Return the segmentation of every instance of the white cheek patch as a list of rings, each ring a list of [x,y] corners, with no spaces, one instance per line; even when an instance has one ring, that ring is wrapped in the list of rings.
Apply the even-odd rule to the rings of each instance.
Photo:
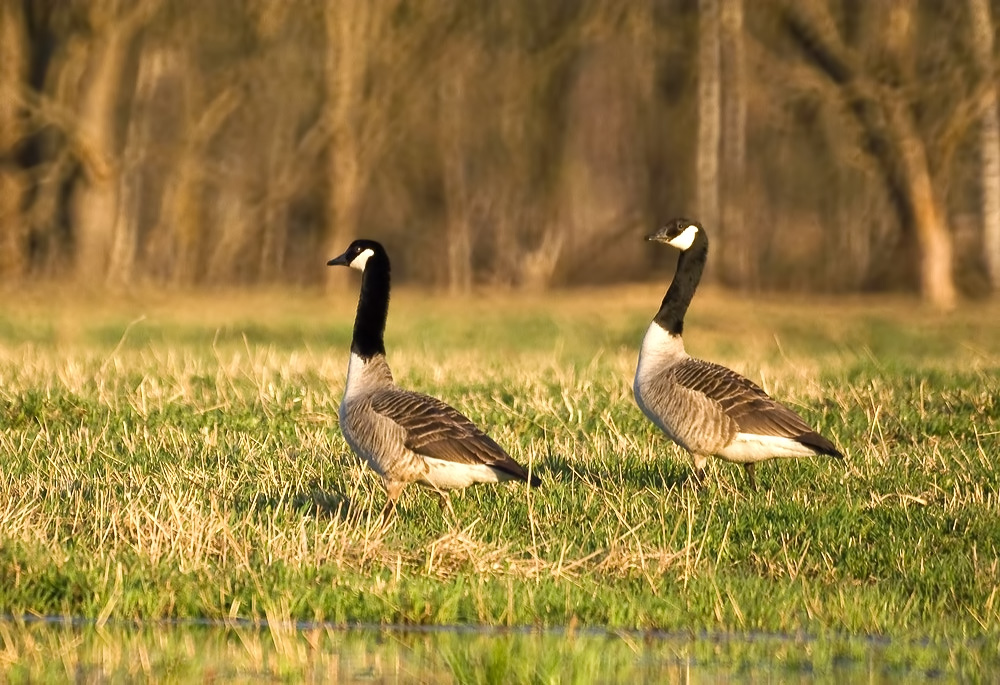
[[[352,260],[348,265],[352,268],[363,272],[368,259],[375,253],[371,248],[365,250]]]
[[[668,241],[666,243],[680,250],[686,250],[690,248],[694,241],[699,228],[694,224],[690,225],[676,237]]]

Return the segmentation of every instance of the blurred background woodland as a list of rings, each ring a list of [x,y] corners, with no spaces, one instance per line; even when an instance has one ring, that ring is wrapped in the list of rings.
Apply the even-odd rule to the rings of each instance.
[[[397,279],[463,292],[477,285],[531,289],[663,278],[673,256],[640,238],[676,214],[702,220],[713,241],[709,278],[729,288],[829,292],[914,291],[936,306],[1000,291],[1000,169],[995,32],[998,3],[976,0],[0,0],[0,279],[13,287],[51,279],[110,289],[146,284],[181,288],[260,284],[342,287],[346,274],[323,266],[356,236],[379,238],[389,246]]]

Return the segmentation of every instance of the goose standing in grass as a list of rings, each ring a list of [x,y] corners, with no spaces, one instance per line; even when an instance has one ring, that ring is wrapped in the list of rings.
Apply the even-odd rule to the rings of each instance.
[[[382,520],[388,519],[403,488],[409,483],[417,483],[437,492],[443,506],[448,505],[447,492],[477,483],[494,483],[513,480],[528,482],[532,487],[540,486],[540,480],[511,458],[500,446],[457,410],[435,398],[399,388],[394,382],[386,360],[383,336],[387,318],[390,290],[390,261],[382,245],[372,240],[355,240],[345,253],[329,261],[328,265],[348,266],[363,273],[361,290],[354,328],[345,392],[339,410],[340,427],[348,444],[381,478],[387,497]]]
[[[701,482],[709,455],[744,465],[751,489],[756,489],[754,467],[757,462],[773,458],[824,455],[843,457],[833,443],[810,428],[794,411],[770,398],[759,386],[728,368],[687,356],[682,339],[684,317],[699,282],[707,259],[708,240],[704,229],[698,222],[677,218],[646,239],[664,243],[680,250],[675,275],[657,313],[644,336],[633,386],[636,402],[647,417],[693,457],[697,477]]]

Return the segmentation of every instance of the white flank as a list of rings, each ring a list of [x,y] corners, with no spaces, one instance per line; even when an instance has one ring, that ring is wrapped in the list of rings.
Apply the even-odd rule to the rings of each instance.
[[[739,463],[750,463],[772,458],[790,458],[815,456],[816,452],[809,447],[790,438],[746,433],[738,433],[732,442],[716,455],[727,461]]]
[[[428,457],[422,457],[428,467],[428,471],[420,482],[424,485],[441,491],[465,488],[475,483],[496,483],[516,479],[513,475],[483,464],[469,464],[459,463]]]
[[[699,228],[693,224],[689,226],[677,236],[667,241],[667,244],[683,251],[690,248],[694,241]]]
[[[352,260],[349,265],[352,268],[363,272],[368,259],[375,253],[371,248],[365,250]]]

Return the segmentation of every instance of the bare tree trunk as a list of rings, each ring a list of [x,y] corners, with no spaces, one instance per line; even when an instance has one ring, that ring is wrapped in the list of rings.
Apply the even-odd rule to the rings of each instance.
[[[467,116],[466,81],[470,70],[467,62],[456,60],[444,74],[439,87],[439,136],[441,149],[446,210],[448,273],[448,289],[453,294],[469,293],[472,285],[472,249],[469,186],[467,177],[466,156],[467,134],[465,120]],[[465,49],[459,52],[460,57],[472,54],[471,50]]]
[[[498,126],[506,163],[497,173],[496,193],[491,210],[494,225],[493,256],[492,270],[495,283],[510,286],[518,281],[518,228],[530,221],[527,210],[528,204],[524,181],[528,178],[530,165],[527,157],[528,137],[525,130],[527,111],[523,89],[532,89],[527,83],[534,75],[522,50],[503,50],[497,61],[497,85],[500,95],[498,102]],[[500,11],[510,12],[510,3],[498,3]]]
[[[720,142],[721,138],[721,72],[719,0],[699,0],[698,96],[697,208],[698,219],[711,230],[720,230],[719,183]],[[709,260],[710,274],[714,260]]]
[[[746,113],[746,79],[743,18],[743,0],[720,0],[720,13],[722,65],[721,114],[722,121],[721,154],[722,163],[721,234],[725,241],[725,254],[731,255],[730,260],[717,260],[730,265],[725,271],[731,284],[743,288],[754,288],[758,285],[757,272],[757,236],[749,233],[744,222]]]
[[[89,45],[88,71],[83,84],[79,112],[79,128],[80,144],[86,149],[83,181],[76,188],[72,209],[75,243],[76,276],[80,281],[103,283],[108,276],[110,255],[116,230],[121,171],[117,156],[117,146],[115,138],[115,116],[129,44],[155,8],[156,3],[143,0],[131,4],[124,15],[118,16],[115,2],[107,1],[93,3],[88,9],[95,34]]]
[[[24,274],[27,266],[26,244],[26,223],[22,205],[24,188],[22,175],[15,157],[23,135],[22,113],[18,93],[24,87],[27,70],[27,44],[24,29],[24,21],[20,0],[0,0],[0,282],[16,280]]]
[[[951,237],[946,225],[946,214],[933,183],[926,145],[922,138],[910,104],[899,97],[888,98],[882,97],[882,105],[888,117],[888,133],[895,141],[896,159],[885,162],[896,167],[897,186],[907,198],[920,258],[919,268],[921,293],[924,299],[940,309],[954,308],[956,297],[952,267],[952,246]],[[888,15],[880,33],[880,45],[887,55],[887,63],[904,83],[915,83],[916,50],[914,45],[916,0],[892,0],[885,5]]]
[[[945,224],[945,213],[935,192],[925,145],[909,102],[905,98],[906,91],[895,84],[896,79],[905,81],[912,70],[911,17],[913,6],[909,0],[896,0],[891,6],[891,26],[883,26],[880,47],[890,59],[871,74],[863,70],[860,57],[842,42],[835,22],[822,3],[805,5],[792,1],[785,5],[784,18],[805,56],[835,84],[864,134],[866,148],[876,161],[899,210],[902,225],[913,231],[919,254],[918,271],[922,298],[934,307],[945,310],[953,308],[957,297],[952,269],[952,240]],[[877,78],[888,72],[889,84],[884,84]]]
[[[1000,111],[995,77],[994,40],[994,26],[988,0],[969,0],[973,38],[972,42],[980,70],[986,79],[985,104],[981,120],[980,143],[981,165],[980,173],[981,193],[981,210],[984,254],[991,286],[995,292],[1000,292]]]
[[[293,133],[288,127],[289,117],[278,116],[271,119],[271,136],[264,160],[268,172],[264,181],[266,187],[262,189],[259,270],[259,280],[265,282],[274,282],[280,275],[284,265],[287,246],[287,230],[288,224],[285,214],[287,207],[287,197],[282,194],[284,189],[276,184],[282,173],[282,156],[294,146]]]
[[[259,114],[263,128],[269,132],[265,150],[261,151],[263,178],[254,178],[252,183],[261,185],[257,207],[258,242],[259,246],[257,281],[267,283],[277,281],[285,265],[288,247],[288,227],[287,214],[289,190],[286,180],[290,175],[287,168],[296,145],[295,134],[296,120],[281,108],[267,107]],[[272,50],[288,18],[292,3],[275,3],[264,0],[253,6],[254,26],[256,32],[258,56],[252,59],[254,81],[267,81],[271,65],[261,58]],[[261,89],[277,89],[277,84],[261,83]]]
[[[294,119],[279,112],[269,112],[262,115],[269,124],[267,128],[270,132],[266,150],[262,154],[265,173],[264,179],[255,179],[256,183],[263,182],[264,187],[260,189],[259,228],[260,247],[258,279],[263,282],[275,282],[280,276],[286,261],[288,227],[287,214],[289,191],[285,178],[291,174],[286,173],[287,156],[295,147]]]
[[[73,206],[76,272],[79,280],[93,283],[104,280],[107,275],[108,259],[115,229],[118,185],[118,174],[114,133],[113,110],[117,102],[126,46],[125,36],[117,28],[109,27],[105,35],[91,43],[91,67],[88,75],[80,110],[80,133],[94,163],[85,166],[85,175],[81,186],[77,188]]]
[[[205,148],[241,102],[241,95],[236,87],[230,87],[216,94],[191,127],[191,132],[185,141],[179,154],[170,184],[164,193],[161,217],[162,234],[172,236],[174,254],[172,280],[175,285],[189,285],[195,283],[201,276],[204,251],[200,206],[200,190],[204,181],[203,172]]]
[[[523,42],[533,19],[521,4],[500,1],[491,5],[506,41],[496,47],[495,71],[497,123],[503,153],[499,158],[495,187],[485,194],[491,203],[490,212],[494,227],[492,272],[494,283],[510,286],[523,286],[537,278],[547,279],[549,275],[537,276],[533,257],[524,237],[548,231],[552,222],[543,221],[547,208],[536,183],[530,182],[539,172],[536,166],[538,123],[544,116],[540,110],[538,93],[546,91],[546,83],[559,59],[543,51],[529,50]],[[557,224],[552,229],[561,230]]]
[[[919,269],[922,298],[945,311],[954,308],[957,297],[953,275],[952,242],[934,190],[924,145],[917,133],[909,113],[899,111],[899,107],[890,106],[890,124],[898,137],[899,158],[898,162],[900,181],[909,204],[920,257]]]
[[[47,125],[45,130],[39,132],[36,149],[43,163],[31,167],[28,171],[28,184],[33,188],[24,213],[33,242],[32,267],[45,274],[65,273],[73,255],[72,246],[67,244],[67,206],[65,190],[77,174],[80,159],[86,166],[89,150],[75,133],[75,119],[70,118],[78,109],[80,84],[86,69],[87,55],[87,40],[75,33],[70,33],[53,53],[47,69],[42,87],[44,98],[35,98],[39,103],[33,114]]]
[[[401,110],[416,111],[432,102],[437,92],[429,83],[435,83],[440,63],[450,53],[440,49],[454,27],[453,20],[466,4],[437,2],[417,3],[373,2],[369,0],[332,0],[325,3],[327,106],[330,136],[329,155],[329,198],[324,246],[326,254],[333,255],[343,251],[350,241],[357,237],[362,205],[374,166],[390,141],[401,134]],[[326,286],[332,290],[347,284],[347,272],[341,269],[326,269]],[[399,14],[405,14],[405,21],[399,21]],[[405,4],[407,12],[397,12]]]
[[[137,71],[135,92],[128,122],[121,169],[122,173],[116,224],[118,229],[113,236],[108,269],[108,283],[121,286],[131,282],[135,270],[140,230],[143,183],[142,165],[149,159],[149,147],[155,141],[152,129],[152,101],[157,87],[166,69],[166,62],[169,58],[164,50],[155,47],[142,50]]]
[[[364,80],[366,75],[368,43],[372,33],[373,13],[380,10],[367,0],[338,0],[326,3],[324,12],[327,32],[327,71],[331,124],[330,165],[330,208],[328,214],[330,225],[326,242],[326,251],[331,258],[344,250],[352,239],[356,238],[364,180],[359,122],[364,98]],[[331,289],[343,288],[347,282],[346,275],[342,269],[327,269],[327,287]]]
[[[205,282],[211,284],[230,285],[245,282],[247,278],[244,261],[249,261],[250,253],[248,243],[252,241],[257,220],[251,208],[247,206],[246,198],[253,191],[235,180],[219,188],[210,210],[210,216],[217,228],[210,245],[205,248]]]
[[[520,271],[521,287],[529,291],[540,291],[545,290],[552,286],[557,266],[562,255],[566,240],[566,234],[562,227],[564,222],[558,219],[548,221],[549,225],[544,225],[539,232],[542,236],[540,244],[534,248],[522,248],[521,253]]]

